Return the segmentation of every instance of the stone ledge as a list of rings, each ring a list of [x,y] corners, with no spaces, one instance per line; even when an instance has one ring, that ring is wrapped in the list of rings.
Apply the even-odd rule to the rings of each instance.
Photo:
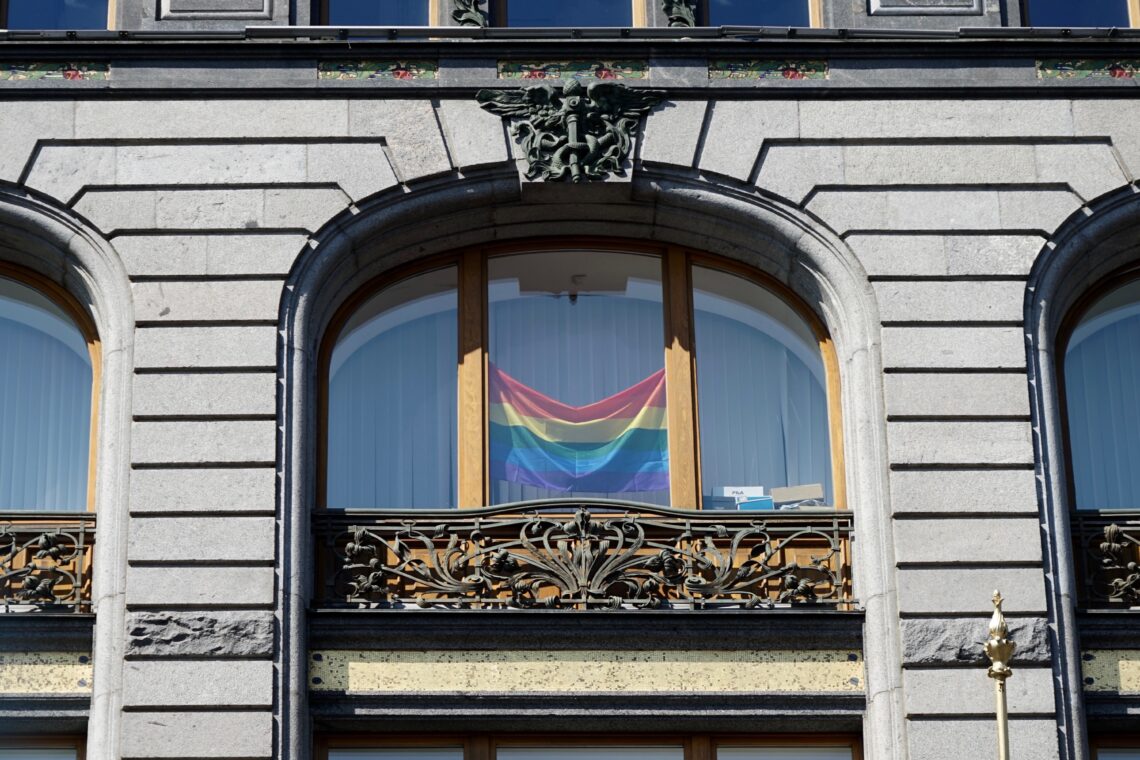
[[[92,649],[94,620],[94,614],[23,613],[0,614],[0,652],[28,652],[29,641],[34,641],[37,650],[48,651],[90,653]]]

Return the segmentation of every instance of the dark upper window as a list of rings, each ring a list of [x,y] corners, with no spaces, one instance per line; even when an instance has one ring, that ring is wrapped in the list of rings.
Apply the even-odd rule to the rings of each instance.
[[[80,328],[77,313],[63,293],[40,278],[0,268],[0,511],[23,510],[86,511],[88,504],[88,484],[91,452],[92,404],[96,350],[92,334]]]
[[[330,508],[418,508],[474,506],[561,497],[610,498],[686,507],[735,508],[737,491],[749,497],[798,486],[787,498],[841,504],[837,417],[828,401],[838,394],[830,344],[816,320],[777,285],[751,272],[680,250],[571,249],[474,252],[369,287],[342,310],[323,349],[326,410],[323,501]]]
[[[809,0],[765,0],[761,3],[757,0],[705,0],[704,11],[707,17],[705,23],[711,26],[809,26],[811,22],[811,14],[809,8]]]
[[[1042,27],[1125,27],[1130,26],[1129,0],[1026,0],[1026,26]]]
[[[322,22],[333,25],[380,26],[426,26],[431,24],[428,0],[327,0],[325,7],[326,17]]]
[[[634,25],[633,6],[630,0],[566,0],[562,2],[534,2],[530,0],[492,0],[492,23],[498,26],[521,27],[628,27]]]
[[[59,30],[107,29],[109,25],[108,12],[108,0],[0,0],[0,17],[7,29]]]
[[[1140,272],[1132,270],[1111,278],[1093,291],[1073,314],[1064,340],[1063,377],[1072,490],[1075,508],[1081,509],[1140,508],[1140,469],[1134,465],[1140,455]]]

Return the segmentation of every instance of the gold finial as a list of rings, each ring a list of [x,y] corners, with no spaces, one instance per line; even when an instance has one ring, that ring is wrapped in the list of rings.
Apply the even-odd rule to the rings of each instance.
[[[1002,609],[1003,599],[999,591],[995,590],[992,599],[994,606],[994,611],[989,624],[989,639],[984,646],[984,650],[992,664],[989,670],[989,676],[1003,681],[1012,673],[1009,663],[1017,644],[1008,638],[1008,627]]]

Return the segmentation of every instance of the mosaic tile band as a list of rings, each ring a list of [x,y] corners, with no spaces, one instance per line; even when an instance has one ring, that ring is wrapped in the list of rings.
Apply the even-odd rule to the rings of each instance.
[[[81,80],[94,81],[104,81],[110,78],[110,66],[106,63],[83,63],[73,62],[65,63],[43,62],[0,63],[0,80],[7,81],[56,80],[54,79],[77,81]]]
[[[438,79],[439,69],[437,62],[420,60],[415,61],[379,60],[360,60],[345,62],[320,62],[318,70],[318,79],[323,80],[351,81],[362,80],[397,80],[418,81]]]
[[[1037,78],[1042,79],[1098,79],[1102,78],[1119,79],[1133,79],[1140,71],[1140,60],[1082,59],[1047,59],[1036,61]]]
[[[499,61],[498,66],[498,79],[540,80],[583,79],[612,80],[642,80],[649,77],[649,65],[644,61],[592,60],[576,60],[572,61]]]
[[[782,79],[790,80],[825,80],[829,78],[829,69],[828,62],[824,60],[713,60],[709,62],[708,75],[710,80]]]

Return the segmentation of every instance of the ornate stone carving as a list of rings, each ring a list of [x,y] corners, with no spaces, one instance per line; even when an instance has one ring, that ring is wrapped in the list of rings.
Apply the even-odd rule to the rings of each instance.
[[[852,518],[842,513],[743,515],[735,513],[700,513],[641,506],[569,505],[519,513],[518,507],[472,510],[479,514],[370,516],[364,514],[326,515],[316,523],[323,553],[324,605],[404,608],[671,608],[698,609],[724,606],[757,609],[795,603],[834,606],[850,602],[846,548]]]
[[[584,181],[624,173],[623,165],[628,157],[639,119],[663,99],[665,93],[657,90],[633,89],[614,82],[595,82],[586,87],[574,79],[559,88],[549,85],[541,85],[518,90],[480,90],[476,97],[482,107],[512,121],[511,133],[523,150],[529,167],[527,173],[529,179]]]
[[[453,10],[451,15],[453,20],[462,26],[488,27],[489,23],[488,14],[479,7],[486,0],[453,0]]]
[[[696,0],[662,0],[662,8],[668,19],[669,27],[687,27],[691,28],[696,26]]]

